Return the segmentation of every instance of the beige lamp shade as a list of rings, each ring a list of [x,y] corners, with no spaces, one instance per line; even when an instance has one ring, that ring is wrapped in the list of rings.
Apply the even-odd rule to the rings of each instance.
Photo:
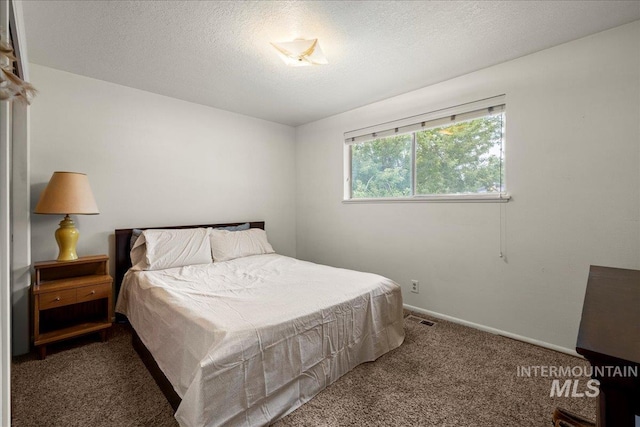
[[[99,214],[99,212],[86,174],[73,172],[54,172],[47,186],[41,194],[37,205],[34,212],[38,214]]]

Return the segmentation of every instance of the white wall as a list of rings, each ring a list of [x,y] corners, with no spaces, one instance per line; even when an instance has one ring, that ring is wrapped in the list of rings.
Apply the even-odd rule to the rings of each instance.
[[[270,241],[279,253],[295,256],[294,189],[295,167],[294,128],[64,72],[33,64],[31,70],[33,84],[40,90],[32,108],[31,165],[32,207],[54,171],[65,170],[87,173],[100,211],[98,216],[73,216],[80,233],[77,254],[109,253],[109,242],[114,228],[265,220]],[[58,252],[53,234],[61,217],[45,215],[32,215],[33,261],[54,259]]]
[[[401,284],[406,304],[569,349],[575,348],[589,264],[640,269],[640,27],[640,20],[630,24],[300,127],[296,129],[297,209],[297,255],[301,259],[384,274]],[[506,205],[486,203],[421,203],[341,204],[343,192],[343,132],[498,95],[507,95],[506,182],[513,200]],[[500,208],[503,212],[505,260],[499,258]],[[411,278],[421,281],[420,294],[409,293]]]
[[[32,82],[39,91],[31,109],[31,157],[32,209],[54,171],[74,171],[87,173],[100,211],[99,216],[73,216],[81,235],[77,248],[79,256],[106,253],[113,256],[113,230],[120,228],[265,220],[270,241],[278,253],[295,256],[295,211],[294,194],[295,166],[294,129],[287,126],[174,99],[33,64],[30,69]],[[62,216],[32,215],[32,258],[34,262],[57,258],[57,249],[54,233]]]

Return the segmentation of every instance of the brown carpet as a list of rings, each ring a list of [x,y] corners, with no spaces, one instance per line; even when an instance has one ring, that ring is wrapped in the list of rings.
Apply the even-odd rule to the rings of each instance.
[[[406,339],[403,345],[374,362],[361,365],[346,375],[306,404],[275,424],[280,427],[293,426],[551,426],[550,418],[555,406],[561,406],[594,419],[596,399],[587,397],[575,398],[549,398],[552,378],[523,378],[517,376],[517,366],[588,366],[584,360],[448,322],[434,319],[439,323],[431,327],[405,320]],[[51,354],[43,361],[36,360],[34,355],[19,357],[12,365],[12,418],[14,426],[109,426],[177,426],[171,408],[131,346],[130,334],[126,326],[116,325],[108,342],[103,344],[90,337],[51,349]],[[580,389],[585,390],[583,378]]]

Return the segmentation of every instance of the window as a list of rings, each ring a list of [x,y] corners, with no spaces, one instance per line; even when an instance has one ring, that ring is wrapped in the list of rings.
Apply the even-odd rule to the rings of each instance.
[[[357,201],[386,200],[440,200],[444,199],[497,200],[509,200],[505,193],[504,166],[504,146],[505,112],[504,96],[501,96],[412,118],[351,132],[345,133],[345,169],[346,173],[345,200]]]
[[[352,198],[395,197],[411,196],[411,189],[413,154],[412,156],[413,134],[376,139],[368,142],[351,146]]]

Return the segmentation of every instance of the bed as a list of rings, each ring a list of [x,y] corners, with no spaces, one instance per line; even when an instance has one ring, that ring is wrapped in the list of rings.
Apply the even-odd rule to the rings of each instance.
[[[404,338],[401,291],[398,285],[382,276],[319,265],[272,253],[244,256],[228,260],[152,270],[130,271],[129,243],[133,229],[116,230],[116,288],[118,295],[116,310],[127,318],[133,329],[134,346],[176,411],[175,416],[181,426],[267,425],[295,410],[340,377],[361,363],[372,361],[400,345]],[[236,226],[240,223],[192,226],[161,227],[165,229],[214,228]],[[264,222],[251,222],[248,228],[264,230]]]

